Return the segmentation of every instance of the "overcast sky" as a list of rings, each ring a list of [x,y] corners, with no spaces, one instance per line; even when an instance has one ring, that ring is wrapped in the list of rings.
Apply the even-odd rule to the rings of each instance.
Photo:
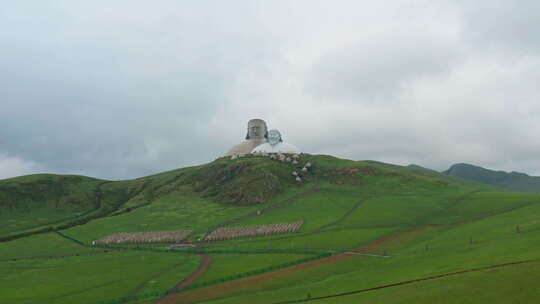
[[[109,179],[126,179],[212,161],[244,138],[247,121],[252,118],[265,118],[270,128],[279,128],[285,140],[310,153],[327,154],[357,160],[369,159],[405,165],[414,163],[442,171],[457,162],[466,162],[490,168],[540,175],[540,1],[491,0],[487,1],[317,1],[313,0],[229,1],[69,1],[6,1],[0,10],[0,178],[40,172],[80,174]]]

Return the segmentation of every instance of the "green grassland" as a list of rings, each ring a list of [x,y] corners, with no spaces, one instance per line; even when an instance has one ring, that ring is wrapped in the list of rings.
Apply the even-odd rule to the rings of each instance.
[[[528,303],[537,302],[540,297],[540,291],[535,288],[527,288],[531,283],[540,279],[540,263],[515,265],[512,267],[495,269],[469,273],[458,276],[443,278],[431,281],[420,282],[413,285],[403,286],[363,294],[332,298],[318,301],[312,303],[333,303],[337,304],[352,303],[440,303]]]
[[[272,299],[269,303],[305,298],[309,294],[313,297],[331,295],[451,272],[514,262],[532,260],[532,266],[537,268],[540,261],[540,234],[538,218],[540,210],[540,201],[536,202],[528,206],[493,216],[449,226],[432,227],[412,233],[412,238],[405,237],[379,249],[388,251],[392,258],[381,258],[361,256],[353,256],[338,262],[325,264],[292,274],[265,286],[260,285],[251,289],[228,293],[222,300],[209,301],[209,303],[251,303],[257,299],[263,299],[271,295]],[[503,294],[499,303],[516,295],[520,289],[525,292],[517,298],[524,303],[534,303],[540,299],[540,294],[530,284],[540,277],[537,272],[529,271],[522,274],[510,267],[498,270],[489,270],[465,275],[469,283],[473,278],[492,271],[505,272],[505,280],[494,278],[489,282],[492,286],[491,293],[497,293],[501,290],[514,290],[509,294]],[[429,303],[433,300],[430,296],[418,293],[414,285],[384,289],[352,296],[339,297],[313,303],[355,303],[364,299],[370,303],[372,299],[381,303],[412,301],[418,303]],[[459,275],[438,281],[415,283],[439,290],[438,297],[444,297],[443,291],[451,292],[454,288],[459,289],[457,294],[465,298],[447,298],[442,303],[488,303],[478,298],[469,299],[481,285],[459,283]],[[404,299],[394,299],[394,288],[404,294]],[[446,286],[448,280],[458,283],[454,286]],[[522,223],[519,234],[515,229],[517,223]],[[517,266],[519,270],[527,266]],[[516,276],[515,281],[511,277]]]
[[[9,303],[92,303],[109,299],[111,295],[127,295],[137,291],[138,287],[147,290],[151,288],[160,290],[168,288],[178,282],[197,267],[198,258],[193,256],[163,253],[113,252],[105,255],[72,257],[63,259],[51,259],[9,262],[2,265],[2,274],[0,281],[2,288],[2,301]],[[171,270],[165,278],[155,277],[156,273]]]
[[[213,256],[213,260],[207,272],[206,272],[194,282],[199,283],[215,280],[229,276],[252,271],[271,266],[285,263],[305,258],[309,256],[304,254],[250,254],[252,255],[244,254],[217,254]]]
[[[116,232],[156,231],[171,230],[200,230],[224,220],[230,219],[249,211],[253,211],[255,207],[236,207],[229,205],[215,203],[201,197],[188,188],[184,191],[180,190],[160,197],[151,204],[144,208],[140,208],[120,215],[101,218],[91,222],[85,225],[77,226],[67,230],[68,234],[81,240],[88,242]]]
[[[63,175],[37,174],[2,180],[0,182],[0,222],[4,224],[0,226],[0,235],[22,231],[49,224],[58,223],[65,219],[77,217],[98,208],[98,187],[104,181],[81,176]]]
[[[0,260],[20,259],[43,258],[54,256],[58,256],[95,253],[102,252],[102,250],[97,248],[83,247],[76,243],[61,237],[54,233],[45,233],[18,239],[8,242],[4,242],[0,243]]]
[[[261,157],[248,157],[232,160],[222,158],[205,165],[180,169],[133,180],[113,182],[79,177],[32,176],[0,181],[1,218],[6,225],[0,231],[0,237],[16,235],[16,239],[0,242],[0,266],[4,275],[0,280],[0,302],[27,303],[96,303],[130,296],[170,290],[200,267],[201,256],[193,250],[166,251],[166,244],[158,244],[146,251],[134,246],[124,246],[123,250],[91,247],[91,241],[112,233],[187,229],[195,231],[188,240],[211,256],[212,261],[204,273],[193,282],[199,288],[178,293],[178,303],[183,303],[184,296],[205,303],[273,303],[332,295],[464,270],[522,261],[529,263],[482,270],[350,295],[311,301],[323,303],[479,303],[513,301],[531,303],[540,300],[540,295],[533,289],[540,258],[540,195],[510,192],[420,169],[397,166],[373,161],[354,161],[319,155],[303,155],[298,166]],[[223,226],[232,227],[293,222],[304,221],[300,231],[288,234],[210,242],[200,241],[210,230]],[[341,254],[348,251],[345,257],[308,263],[309,267],[286,267],[271,280],[250,280],[254,275],[230,281],[233,276],[263,270],[272,276],[274,268],[323,253]],[[299,184],[292,173],[309,161],[313,165]],[[57,230],[85,244],[80,244],[47,231]],[[478,291],[489,288],[493,296],[477,296]],[[54,185],[50,194],[43,185],[44,178]],[[127,303],[154,303],[154,297]]]

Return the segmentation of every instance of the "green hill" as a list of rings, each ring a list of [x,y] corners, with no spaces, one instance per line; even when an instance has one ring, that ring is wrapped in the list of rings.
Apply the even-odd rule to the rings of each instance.
[[[452,165],[450,168],[442,173],[451,176],[456,177],[491,185],[509,190],[536,193],[540,193],[540,177],[534,176],[530,176],[524,173],[489,170],[481,167],[468,164],[461,163]]]
[[[67,219],[85,215],[101,207],[99,188],[103,181],[81,176],[63,175],[37,174],[2,180],[0,182],[0,218],[4,224],[0,228],[0,235],[12,232],[22,231],[50,223],[60,222]]]
[[[44,212],[57,213],[59,221],[30,227],[20,224],[20,230],[4,232],[4,242],[0,242],[0,264],[2,268],[0,302],[13,303],[154,303],[237,303],[412,303],[534,303],[540,301],[540,294],[534,286],[540,272],[540,195],[512,192],[423,169],[398,166],[374,161],[353,161],[322,155],[302,155],[297,164],[254,155],[233,160],[222,158],[205,165],[180,169],[129,181],[103,181],[85,178],[71,184],[59,177],[57,186],[44,188],[37,200],[34,193],[42,182],[28,184],[15,191],[1,193],[10,203],[1,205],[5,219],[28,220]],[[196,247],[185,249],[169,249],[168,244],[122,244],[106,247],[92,246],[92,241],[113,233],[154,231],[189,230],[194,231],[186,241]],[[294,222],[304,223],[298,232],[206,242],[203,237],[218,227],[241,227]],[[2,180],[1,188],[14,180]],[[64,191],[73,197],[69,200],[63,195]],[[21,208],[14,207],[21,200]],[[40,181],[43,177],[31,177]]]
[[[0,215],[8,224],[0,228],[0,239],[12,239],[31,234],[66,228],[82,224],[94,219],[109,215],[116,215],[132,211],[165,197],[170,193],[193,192],[195,196],[210,201],[216,201],[223,205],[243,205],[248,206],[269,201],[276,195],[296,186],[289,167],[253,159],[236,162],[220,159],[206,165],[175,170],[143,178],[126,181],[106,181],[86,177],[43,174],[0,180]]]

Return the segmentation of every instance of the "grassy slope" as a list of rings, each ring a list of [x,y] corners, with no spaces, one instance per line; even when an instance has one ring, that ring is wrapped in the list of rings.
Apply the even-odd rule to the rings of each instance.
[[[115,182],[95,181],[95,187],[88,193],[96,195],[96,189],[98,184],[103,207],[106,211],[101,218],[64,230],[67,234],[87,242],[111,233],[125,231],[146,231],[184,229],[192,229],[196,231],[194,238],[200,237],[211,227],[288,198],[306,190],[310,185],[297,187],[290,173],[292,166],[259,159],[243,159],[235,162],[220,160],[205,166],[180,169],[144,178],[127,181]],[[86,258],[104,267],[111,262],[111,251],[104,253],[102,249],[96,249],[80,246],[51,233],[33,235],[7,242],[0,243],[0,260],[13,260],[2,265],[6,270],[15,272],[19,269],[36,269],[34,263],[46,265],[55,261],[59,268],[72,267],[75,260],[79,258]],[[162,291],[173,287],[193,270],[178,272],[174,271],[164,272],[160,269],[139,265],[134,266],[133,275],[137,278],[144,277],[153,278],[158,275],[164,283],[156,285],[151,278],[146,284],[138,285],[141,293],[158,290]],[[243,264],[239,271],[246,271],[257,269],[258,265],[269,265],[279,261],[274,258],[257,257],[251,257],[252,263]],[[75,294],[85,296],[102,286],[91,286],[92,280],[80,286],[88,286],[88,290],[72,284],[65,284],[65,290],[72,290]],[[106,299],[124,296],[131,294],[127,288],[115,288],[101,291]],[[152,252],[127,251],[135,256],[151,256],[167,262],[170,256]],[[32,277],[45,289],[55,290],[58,280],[40,281],[41,274]],[[29,277],[24,275],[16,276],[9,274],[11,287],[25,282]],[[19,292],[12,288],[12,292],[2,293],[1,300],[14,300]],[[29,302],[39,299],[49,301],[46,292],[36,292]],[[235,188],[241,188],[244,182],[255,188],[247,193],[238,192]],[[31,193],[37,189],[35,185],[26,188],[28,201],[32,200]],[[297,255],[284,255],[280,256],[288,261],[304,257]],[[85,268],[79,271],[90,271],[99,279],[100,266],[93,271]],[[43,272],[43,276],[58,276],[60,280],[65,277],[53,272]],[[74,299],[68,296],[53,300],[68,303]],[[174,256],[199,261],[197,256],[181,255]],[[39,212],[29,212],[20,216],[31,218]],[[48,206],[48,212],[61,212],[52,206]],[[213,184],[202,185],[206,179],[213,179]],[[117,252],[112,255],[122,260],[124,256]],[[76,273],[66,273],[67,277],[77,278]],[[36,176],[32,179],[37,179],[39,184],[44,176]],[[173,269],[180,267],[175,264],[166,264]],[[279,183],[272,182],[266,183],[267,178],[271,181],[277,179]],[[135,280],[127,285],[133,287]],[[222,199],[228,203],[218,203]],[[249,196],[253,192],[257,196]],[[236,174],[242,178],[236,179]]]
[[[203,166],[184,168],[133,180],[112,182],[77,176],[43,175],[24,176],[0,181],[0,218],[9,224],[0,226],[0,236],[21,235],[38,232],[46,232],[52,229],[63,229],[85,223],[92,219],[101,218],[110,215],[121,215],[136,211],[140,208],[153,205],[151,209],[146,209],[143,213],[147,214],[156,211],[155,218],[143,221],[156,223],[162,220],[164,228],[169,227],[173,220],[177,224],[172,226],[199,228],[212,221],[207,217],[218,216],[224,212],[231,216],[235,216],[234,206],[248,206],[236,212],[242,213],[254,209],[253,204],[270,202],[279,195],[297,187],[290,173],[293,169],[292,165],[279,163],[259,158],[245,158],[233,162],[226,159],[220,159]],[[206,210],[203,214],[197,214],[205,223],[187,223],[186,219],[191,216],[185,213],[190,209],[196,212]],[[143,223],[136,228],[127,226],[128,231],[135,229],[163,229],[158,227],[144,227]],[[163,221],[167,214],[172,216],[169,222]],[[141,221],[136,216],[126,221]],[[181,217],[175,218],[174,213],[182,213]],[[188,204],[198,204],[197,208]],[[119,224],[118,228],[126,228]],[[107,231],[115,231],[114,227]]]
[[[195,230],[194,240],[201,236],[211,227],[236,219],[232,226],[252,225],[303,220],[305,224],[299,233],[210,243],[205,245],[210,249],[311,249],[340,250],[360,247],[389,234],[416,226],[432,227],[405,234],[382,247],[370,248],[371,252],[397,254],[390,259],[354,256],[335,263],[323,264],[273,280],[268,284],[246,285],[242,290],[232,289],[217,297],[228,303],[264,303],[305,297],[309,292],[313,296],[335,293],[459,269],[538,256],[540,224],[536,219],[540,198],[535,195],[497,191],[491,187],[461,180],[423,170],[390,165],[371,161],[357,162],[325,156],[305,156],[302,162],[311,161],[314,169],[304,185],[297,186],[291,174],[292,165],[261,158],[247,158],[233,161],[222,159],[208,165],[186,168],[135,180],[103,183],[100,190],[109,207],[110,215],[70,229],[64,232],[87,242],[113,232],[188,229]],[[44,234],[0,244],[0,257],[12,258],[19,251],[28,257],[54,253],[53,242],[61,242],[58,252],[81,253],[80,257],[55,260],[56,265],[73,265],[73,259],[86,258],[96,265],[96,269],[83,269],[99,279],[99,265],[110,265],[113,255],[123,261],[125,255],[134,261],[143,256],[153,257],[162,268],[137,264],[132,273],[133,281],[123,287],[100,290],[104,300],[131,294],[135,285],[143,291],[171,288],[188,274],[188,270],[164,272],[164,268],[180,269],[170,254],[132,252],[84,255],[93,249],[68,245],[54,235]],[[291,254],[269,256],[258,254],[241,256],[232,255],[213,255],[214,262],[197,283],[286,262],[304,256]],[[83,298],[93,292],[67,284],[63,291],[74,291]],[[2,263],[1,267],[13,272],[28,266]],[[23,280],[34,280],[24,276],[11,276],[13,284],[22,284]],[[31,259],[32,267],[46,265],[52,261]],[[263,210],[261,215],[242,218],[255,210]],[[164,278],[162,285],[151,283],[156,276]],[[54,301],[68,304],[73,298],[66,297]],[[35,299],[47,299],[48,293],[37,293]],[[199,257],[193,256],[190,270],[195,268]],[[45,289],[52,284],[61,284],[54,281],[41,283]],[[520,224],[522,234],[515,233],[515,224]],[[76,280],[78,272],[67,274]],[[270,210],[263,209],[272,205],[280,206]],[[84,288],[92,288],[93,281],[86,284]],[[476,243],[468,245],[471,235]],[[55,277],[56,272],[42,272]],[[8,293],[2,299],[16,296]],[[306,195],[290,200],[301,193]],[[425,252],[426,243],[431,250]]]
[[[8,179],[0,180],[0,222],[8,224],[0,225],[0,235],[29,229],[53,223],[89,212],[97,208],[97,191],[99,184],[104,181],[81,176],[64,175],[37,174]]]
[[[412,233],[412,238],[403,233],[402,242],[396,240],[378,248],[376,253],[385,250],[394,257],[385,259],[372,257],[352,256],[339,262],[324,264],[275,279],[271,284],[262,284],[227,294],[223,300],[211,301],[211,303],[271,303],[288,300],[305,298],[309,294],[313,297],[335,294],[466,269],[540,258],[540,223],[538,216],[540,209],[540,199],[532,196],[523,196],[532,203],[527,206],[489,217],[468,221],[456,221],[453,225],[428,228]],[[358,295],[326,300],[324,303],[355,303],[364,299],[370,304],[371,300],[386,303],[396,301],[393,289],[398,289],[405,296],[397,302],[431,303],[434,298],[416,291],[417,284],[438,290],[436,296],[445,298],[444,303],[468,302],[481,303],[488,303],[490,298],[469,300],[466,296],[471,296],[482,284],[464,284],[477,277],[489,278],[489,270],[484,272],[464,275],[465,282],[460,281],[459,276],[387,289]],[[509,294],[501,293],[499,304],[521,292],[519,300],[527,303],[538,302],[540,294],[522,283],[527,281],[532,282],[539,278],[535,271],[518,272],[512,267],[493,271],[504,273],[506,280],[494,279],[484,285],[494,288],[489,292],[497,294],[501,291],[508,290]],[[490,200],[481,199],[462,202],[467,219],[473,219],[484,211],[475,214],[470,211],[490,204]],[[443,294],[452,291],[455,295],[464,298],[453,298]],[[448,221],[441,217],[432,221],[437,223]],[[516,224],[520,224],[521,232],[517,233],[515,229]],[[514,202],[519,202],[518,195],[514,195]],[[538,268],[538,262],[534,262],[531,267]],[[456,282],[448,287],[447,282]],[[473,244],[469,243],[472,236]]]
[[[375,291],[359,295],[354,295],[317,301],[312,303],[333,303],[337,304],[352,303],[404,303],[498,303],[502,304],[511,303],[531,303],[540,301],[540,291],[535,288],[527,288],[531,283],[540,280],[540,263],[533,263],[469,273],[452,277],[442,278],[438,280],[421,282],[412,285],[400,286],[390,289]]]
[[[60,259],[28,260],[4,263],[0,280],[0,286],[2,286],[2,301],[8,303],[95,303],[99,301],[110,299],[112,295],[125,295],[130,294],[140,287],[148,289],[152,288],[160,290],[169,288],[196,268],[198,260],[196,256],[163,253],[129,252],[115,252],[104,255],[94,256],[83,256]],[[174,267],[174,272],[164,273],[164,277],[154,278],[154,274],[170,270]]]
[[[71,228],[66,232],[70,235],[87,242],[97,239],[109,234],[117,232],[152,231],[188,229],[191,230],[203,229],[222,220],[237,216],[254,209],[251,207],[237,207],[214,203],[202,198],[191,190],[187,189],[184,191],[180,191],[162,196],[146,207],[137,209],[131,212],[115,216],[105,217],[91,222],[87,224]]]
[[[103,250],[83,247],[73,242],[68,241],[54,233],[43,234],[35,235],[7,242],[0,243],[0,260],[17,259],[44,258],[44,257],[83,254],[102,252]]]
[[[202,282],[210,281],[226,277],[235,274],[243,273],[259,269],[270,266],[277,265],[305,258],[310,255],[294,254],[254,254],[250,255],[242,254],[214,254],[210,270],[205,273],[196,281],[197,283]]]
[[[540,193],[540,177],[536,176],[530,176],[526,174],[517,172],[509,172],[491,170],[468,164],[454,164],[447,170],[442,173],[447,175],[491,185],[511,190],[512,191],[520,191],[534,193]]]

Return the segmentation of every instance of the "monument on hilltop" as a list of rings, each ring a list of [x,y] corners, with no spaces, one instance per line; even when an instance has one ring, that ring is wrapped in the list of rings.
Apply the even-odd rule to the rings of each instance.
[[[278,130],[273,129],[268,132],[268,142],[258,146],[258,147],[254,148],[252,152],[255,153],[259,152],[264,153],[301,153],[300,149],[293,145],[288,143],[283,142],[281,134]]]
[[[268,133],[267,125],[265,121],[261,119],[251,119],[248,123],[248,128],[246,137],[244,141],[236,145],[229,150],[224,156],[242,156],[250,153],[257,147],[262,144],[267,143]]]

